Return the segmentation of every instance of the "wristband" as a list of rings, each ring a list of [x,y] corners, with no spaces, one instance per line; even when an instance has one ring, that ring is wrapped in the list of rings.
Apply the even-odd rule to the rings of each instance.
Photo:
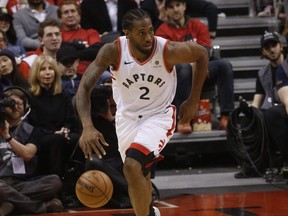
[[[10,142],[13,138],[10,134],[10,137],[4,140],[7,142]]]

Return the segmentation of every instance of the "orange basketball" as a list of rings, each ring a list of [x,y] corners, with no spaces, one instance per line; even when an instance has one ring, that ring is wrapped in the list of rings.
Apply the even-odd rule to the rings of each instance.
[[[77,181],[75,188],[77,197],[82,204],[88,207],[93,208],[97,208],[103,206],[111,199],[113,192],[113,185],[111,180],[108,175],[101,171],[97,170],[89,170],[91,171],[87,171],[80,176]]]

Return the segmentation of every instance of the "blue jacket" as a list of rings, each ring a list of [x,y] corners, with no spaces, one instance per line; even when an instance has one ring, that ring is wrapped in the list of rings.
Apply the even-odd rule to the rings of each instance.
[[[68,77],[63,75],[61,78],[62,78],[62,87],[63,91],[65,91],[71,98],[72,99],[75,95],[78,89],[82,76],[82,75],[77,73],[77,75],[76,77],[72,79]]]

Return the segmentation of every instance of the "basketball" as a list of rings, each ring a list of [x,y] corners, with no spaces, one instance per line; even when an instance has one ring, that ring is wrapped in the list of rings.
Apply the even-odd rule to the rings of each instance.
[[[87,171],[81,175],[78,179],[75,187],[76,195],[80,202],[84,205],[91,208],[96,208],[104,206],[107,202],[111,199],[113,191],[113,185],[111,180],[108,175],[101,171],[97,170],[89,170],[91,171]]]

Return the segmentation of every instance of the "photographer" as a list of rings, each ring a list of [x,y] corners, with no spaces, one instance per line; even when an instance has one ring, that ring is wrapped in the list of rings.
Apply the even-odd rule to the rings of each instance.
[[[30,214],[31,213],[45,213],[60,212],[63,210],[63,206],[60,200],[54,198],[61,189],[62,185],[60,178],[56,175],[49,175],[38,177],[35,176],[34,171],[37,165],[36,157],[35,156],[37,149],[38,138],[40,135],[38,131],[26,122],[23,120],[28,112],[29,114],[28,94],[23,89],[13,86],[15,87],[9,87],[3,91],[3,98],[0,102],[1,107],[0,126],[0,190],[4,198],[3,202],[0,206],[0,215],[8,215],[12,213]]]

